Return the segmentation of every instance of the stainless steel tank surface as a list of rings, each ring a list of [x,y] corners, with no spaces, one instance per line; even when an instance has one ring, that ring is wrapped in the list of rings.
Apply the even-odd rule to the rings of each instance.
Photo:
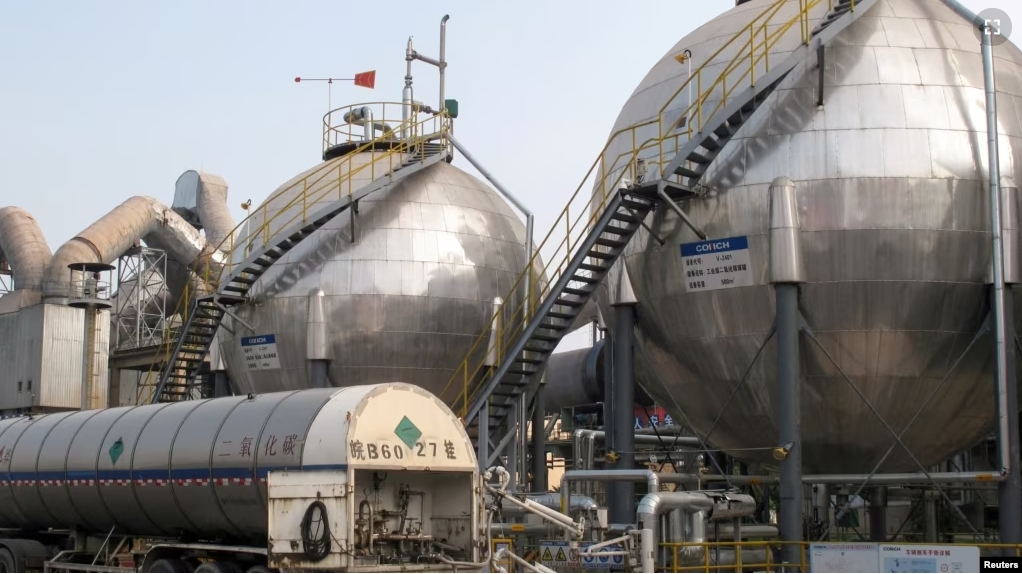
[[[679,421],[688,420],[702,434],[707,433],[771,329],[775,303],[768,270],[768,186],[776,176],[789,176],[796,184],[807,283],[801,287],[800,304],[809,326],[830,354],[897,433],[902,431],[972,340],[989,308],[986,276],[990,252],[985,104],[979,38],[970,23],[936,0],[880,0],[826,47],[824,105],[818,107],[816,58],[797,66],[719,155],[702,181],[717,191],[681,205],[710,238],[748,236],[753,277],[751,286],[688,293],[679,244],[698,240],[667,208],[650,215],[651,227],[669,244],[660,250],[643,229],[623,256],[637,296],[637,382]],[[801,336],[803,469],[807,472],[869,472],[895,440],[814,343]],[[974,346],[902,439],[923,464],[934,464],[978,441],[995,420],[992,350],[986,335]],[[766,0],[753,0],[726,12],[682,39],[652,68],[621,111],[613,131],[651,119],[689,76],[674,56],[691,49],[693,70],[767,6]],[[771,340],[708,439],[711,444],[746,460],[773,463],[769,450],[778,443],[775,416],[775,345]],[[1022,52],[1008,41],[995,47],[1002,176],[1016,176],[1022,161]],[[618,261],[600,302],[605,317],[611,318],[622,261]],[[776,63],[802,41],[797,25],[791,27],[769,58]],[[884,470],[919,470],[902,448],[895,447]],[[735,53],[729,49],[703,73],[702,86],[709,86]],[[632,146],[630,134],[613,143],[608,155],[611,159]],[[828,6],[823,1],[812,15],[814,28]],[[688,107],[686,89],[676,98],[677,108]],[[799,3],[791,1],[781,9],[796,15]],[[710,110],[721,97],[719,89],[705,109]]]
[[[267,476],[272,470],[346,470],[362,463],[348,460],[348,442],[383,425],[388,432],[406,415],[421,434],[419,440],[450,438],[459,462],[471,469],[475,464],[470,441],[454,415],[434,396],[412,385],[388,384],[271,393],[248,398],[244,396],[43,415],[0,420],[0,528],[38,529],[79,527],[91,532],[107,533],[114,525],[122,532],[142,536],[174,536],[184,532],[206,540],[213,537],[239,541],[258,541],[267,531]],[[405,460],[404,465],[430,464],[436,471],[452,461],[440,458]],[[367,419],[358,417],[362,412],[372,415]]]
[[[442,161],[360,201],[356,215],[348,211],[298,245],[252,286],[253,303],[237,308],[237,314],[256,329],[253,334],[233,323],[240,336],[275,334],[280,370],[248,370],[237,338],[222,329],[221,349],[236,392],[260,392],[308,388],[307,309],[311,290],[321,288],[332,381],[361,385],[401,379],[440,394],[494,313],[493,298],[504,297],[526,263],[525,227],[510,206],[478,178]],[[281,186],[282,193],[267,206],[271,237],[291,215],[273,218],[302,190],[304,177],[347,169],[346,157],[318,164]],[[368,168],[357,174],[355,187],[371,181]],[[350,162],[355,166],[368,161],[371,153],[363,153]],[[259,216],[251,219],[252,230],[263,224]],[[335,193],[319,204],[336,199]]]

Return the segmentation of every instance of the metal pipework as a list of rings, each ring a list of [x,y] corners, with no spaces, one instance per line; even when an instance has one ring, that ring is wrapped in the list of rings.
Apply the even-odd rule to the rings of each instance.
[[[524,321],[527,326],[530,316],[530,308],[533,291],[533,266],[534,244],[533,237],[534,215],[524,204],[505,187],[452,135],[448,134],[447,139],[484,178],[500,192],[502,196],[526,216],[526,244],[528,273],[526,279],[526,299],[524,305]]]
[[[508,492],[496,489],[491,486],[487,485],[486,490],[499,498],[547,520],[561,527],[571,539],[581,539],[584,534],[584,521],[576,522],[569,516],[526,498],[521,498]]]
[[[689,530],[692,534],[687,542],[705,542],[705,518],[721,519],[736,518],[753,515],[756,508],[755,500],[751,496],[742,494],[690,492],[651,492],[642,499],[637,507],[637,521],[641,529],[650,531],[655,540],[658,527],[659,515],[671,510],[680,510],[684,515],[683,521],[688,522]],[[690,559],[703,556],[704,550],[701,546],[678,548],[679,558]],[[672,542],[684,541],[682,532],[671,531],[668,539]],[[643,563],[643,572],[653,572],[652,565]]]
[[[307,344],[306,357],[310,364],[310,383],[313,388],[328,388],[332,386],[328,373],[329,357],[329,342],[323,308],[324,291],[317,286],[311,290],[309,294],[307,317]]]
[[[12,206],[0,208],[0,261],[7,260],[13,272],[15,289],[42,290],[44,272],[52,257],[52,253],[35,218],[22,208]]]
[[[136,196],[127,200],[60,247],[54,255],[46,269],[44,277],[43,298],[51,302],[66,301],[68,294],[68,265],[74,263],[110,263],[130,248],[139,239],[151,237],[167,254],[169,259],[197,268],[203,268],[207,261],[214,277],[218,275],[226,259],[222,253],[212,248],[193,226],[164,204],[150,197]]]
[[[439,108],[442,112],[446,110],[445,90],[445,72],[447,65],[445,54],[446,48],[446,26],[450,16],[446,14],[441,19],[439,66],[439,72],[440,76],[439,83]]]
[[[926,474],[921,473],[880,473],[870,476],[866,474],[819,474],[802,476],[802,482],[808,484],[825,484],[844,485],[865,483],[871,485],[932,484],[930,483],[991,482],[1003,481],[1004,477],[997,472],[939,472]],[[778,484],[781,477],[768,475],[726,475],[706,474],[708,475],[663,473],[658,475],[661,483],[668,484],[695,484],[726,481],[736,486],[758,484]]]
[[[1011,473],[1011,453],[1009,442],[1017,439],[1010,434],[1008,393],[1008,367],[1004,301],[1004,267],[1003,262],[999,158],[996,98],[991,36],[988,23],[983,23],[981,28],[983,65],[986,100],[988,141],[989,195],[991,217],[993,290],[992,305],[996,346],[995,351],[997,380],[999,451],[1002,476]]]
[[[413,100],[413,87],[412,64],[415,52],[413,48],[412,37],[409,37],[407,42],[405,60],[406,58],[406,67],[405,84],[402,93],[402,118],[401,135],[402,139],[408,139],[411,134],[410,123],[411,123]]]
[[[560,485],[561,509],[562,514],[567,511],[571,493],[570,483],[574,481],[591,480],[624,481],[647,481],[648,492],[653,493],[658,492],[660,482],[657,473],[643,469],[634,469],[630,470],[586,470],[568,471],[563,474]]]
[[[547,389],[546,383],[542,381],[535,395],[531,428],[531,437],[532,441],[531,448],[531,470],[532,478],[530,487],[533,491],[542,492],[548,490],[548,481],[546,459],[545,412],[545,397]]]
[[[346,123],[353,125],[361,125],[364,129],[363,137],[364,141],[368,142],[374,139],[374,130],[378,129],[384,132],[390,131],[390,127],[385,123],[382,122],[378,123],[374,122],[372,110],[367,106],[356,108],[344,113],[342,120]]]

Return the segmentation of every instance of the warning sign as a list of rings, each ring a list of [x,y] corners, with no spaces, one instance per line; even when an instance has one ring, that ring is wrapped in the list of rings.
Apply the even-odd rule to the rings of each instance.
[[[569,559],[569,555],[570,551],[568,542],[564,541],[541,541],[540,545],[542,549],[540,553],[540,562],[544,565],[555,570],[562,571],[557,569],[577,568],[579,564],[576,553],[574,554],[575,560],[573,561]]]
[[[568,543],[563,541],[541,541],[540,561],[543,565],[553,569],[584,569],[588,572],[607,572],[624,570],[626,562],[624,556],[586,556],[580,552],[594,543],[588,542],[580,542],[577,548],[570,548]],[[615,545],[598,549],[596,553],[623,551],[622,547]]]

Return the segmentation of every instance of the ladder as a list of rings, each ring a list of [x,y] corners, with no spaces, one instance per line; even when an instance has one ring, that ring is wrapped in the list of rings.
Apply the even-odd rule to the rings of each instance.
[[[546,361],[638,231],[648,214],[665,198],[680,215],[684,214],[673,200],[699,197],[705,193],[699,183],[710,164],[795,67],[803,62],[875,4],[877,0],[800,0],[796,16],[777,17],[786,0],[775,0],[725,44],[683,83],[660,111],[656,119],[614,133],[537,251],[548,245],[557,252],[544,267],[535,256],[503,300],[505,308],[497,311],[441,394],[462,417],[470,435],[476,440],[483,468],[495,463],[518,430],[516,418],[530,405],[539,386]],[[702,86],[701,73],[726,47],[737,46],[737,55],[684,110],[667,110],[692,81]],[[803,43],[777,65],[769,63],[770,49],[797,23]],[[532,294],[522,295],[523,276],[544,275],[551,283],[537,293],[539,304],[534,306]],[[609,151],[615,141],[633,141],[626,152],[612,158]],[[826,10],[818,25],[810,30],[810,13],[819,6]],[[660,176],[645,183],[644,169],[653,166]],[[500,440],[490,441],[491,432],[506,429]],[[724,94],[714,106],[708,99],[715,94]],[[564,230],[568,231],[560,242],[553,238]],[[660,137],[646,139],[655,127]],[[569,212],[582,213],[573,220]],[[593,192],[588,198],[582,188]]]
[[[162,370],[152,398],[153,403],[192,399],[198,375],[225,315],[231,314],[229,308],[245,303],[250,289],[274,264],[304,240],[362,199],[440,161],[446,160],[449,154],[445,130],[410,141],[400,143],[387,153],[375,156],[369,164],[349,169],[346,174],[325,188],[310,192],[313,185],[305,184],[306,190],[290,202],[299,206],[305,203],[312,204],[332,192],[338,192],[343,181],[350,181],[351,176],[370,165],[385,165],[384,173],[366,185],[339,197],[331,203],[295,221],[274,235],[272,239],[255,248],[240,264],[224,266],[226,270],[208,282],[217,286],[214,293],[191,298],[186,317]],[[247,250],[261,231],[257,230],[226,254],[229,261],[235,251]],[[332,160],[340,165],[362,149],[357,149],[344,157]],[[261,229],[265,231],[272,218],[262,223]],[[289,211],[286,206],[278,211],[278,216]]]

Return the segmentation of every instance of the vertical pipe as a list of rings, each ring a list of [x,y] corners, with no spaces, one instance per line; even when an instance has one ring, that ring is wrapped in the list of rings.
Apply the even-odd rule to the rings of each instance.
[[[888,491],[886,486],[873,487],[870,509],[870,540],[876,542],[885,542],[887,537],[887,527],[886,523]]]
[[[937,505],[936,497],[930,496],[930,492],[924,490],[923,495],[925,506],[926,533],[925,542],[930,543],[937,543],[938,534],[937,521]]]
[[[410,36],[407,41],[406,52],[406,67],[405,84],[402,93],[402,122],[401,137],[405,139],[409,138],[411,133],[409,124],[412,116],[413,90],[412,63],[414,59],[414,54],[412,38]]]
[[[992,241],[992,304],[994,319],[996,382],[998,411],[998,441],[1001,472],[1009,477],[999,488],[999,502],[1011,504],[1006,508],[1002,506],[999,523],[1001,543],[1022,543],[1022,510],[1018,465],[1018,412],[1014,376],[1009,380],[1008,338],[1003,255],[998,130],[994,69],[992,50],[992,36],[989,23],[984,21],[981,25],[982,51],[987,118],[990,217]]]
[[[1007,413],[1007,446],[1008,460],[1006,464],[1002,463],[1008,470],[1006,478],[998,484],[998,525],[1001,544],[1022,544],[1022,476],[1020,476],[1019,419],[1017,379],[1017,357],[1013,344],[1015,335],[1013,289],[1012,285],[1006,283],[1003,301],[1006,321],[1004,327],[1006,342],[1006,377],[1007,381],[1005,397],[1006,406],[999,409]]]
[[[439,60],[439,104],[438,108],[442,111],[446,110],[445,95],[445,72],[447,64],[445,56],[446,40],[446,24],[449,19],[449,15],[444,15],[441,21]]]
[[[328,373],[329,357],[329,347],[325,317],[323,306],[324,291],[320,287],[315,287],[309,292],[307,307],[307,347],[306,358],[309,362],[310,376],[310,386],[314,388],[328,388],[332,386]]]
[[[477,443],[477,462],[481,470],[486,470],[489,453],[489,401],[488,399],[480,410],[477,418],[478,422]]]
[[[612,382],[614,391],[613,402],[615,403],[613,425],[615,443],[614,447],[619,456],[613,467],[619,470],[635,469],[634,444],[634,405],[633,336],[635,321],[635,303],[622,301],[615,306],[614,343],[614,351],[615,359]],[[613,484],[615,494],[613,498],[614,506],[609,506],[610,522],[618,524],[630,522],[634,514],[634,484],[629,481]]]
[[[519,450],[519,442],[516,434],[509,443],[505,450],[507,458],[507,469],[510,475],[510,479],[508,487],[509,492],[518,492]],[[503,428],[498,436],[504,437],[509,432],[513,433],[518,433],[518,423],[520,419],[520,412],[523,406],[521,397],[513,402],[513,404],[510,416],[505,416]]]
[[[546,413],[545,400],[545,384],[541,384],[536,394],[535,399],[532,420],[532,443],[531,447],[532,465],[532,482],[531,491],[536,492],[546,492],[548,488],[545,443],[545,417]]]
[[[777,386],[776,405],[779,435],[780,480],[779,489],[780,503],[778,523],[781,537],[785,542],[798,543],[802,541],[802,478],[800,426],[801,420],[800,399],[801,391],[798,292],[798,284],[805,281],[805,272],[800,249],[800,228],[795,184],[788,177],[777,177],[770,185],[770,272],[776,295],[777,373]],[[785,563],[796,564],[800,562],[800,546],[788,543],[785,547]]]

